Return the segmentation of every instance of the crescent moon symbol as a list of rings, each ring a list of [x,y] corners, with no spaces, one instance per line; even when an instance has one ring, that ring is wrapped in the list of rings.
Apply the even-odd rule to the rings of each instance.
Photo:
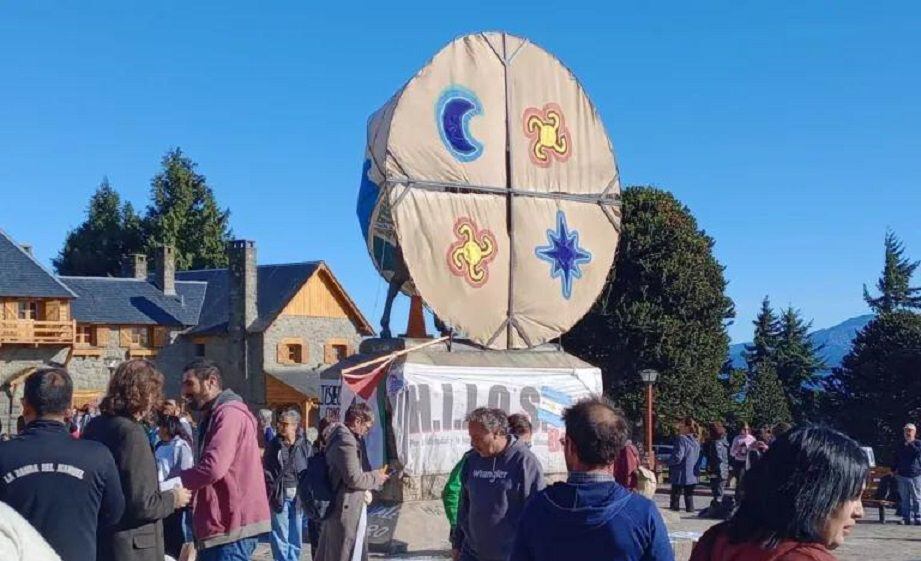
[[[436,121],[441,138],[445,147],[458,161],[469,162],[478,158],[483,153],[483,144],[472,136],[469,128],[470,120],[474,117],[483,113],[482,105],[475,93],[464,87],[455,85],[445,89],[441,94],[436,105]]]

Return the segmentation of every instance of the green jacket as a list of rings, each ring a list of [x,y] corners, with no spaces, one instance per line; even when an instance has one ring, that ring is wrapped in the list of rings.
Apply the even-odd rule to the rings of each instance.
[[[452,533],[456,525],[458,508],[459,504],[462,486],[461,473],[469,452],[467,451],[451,472],[442,493],[442,499],[446,515],[450,524]]]

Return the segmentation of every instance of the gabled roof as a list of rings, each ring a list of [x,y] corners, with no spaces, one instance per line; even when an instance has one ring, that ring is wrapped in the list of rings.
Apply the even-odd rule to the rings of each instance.
[[[327,275],[346,303],[351,318],[358,325],[359,331],[368,334],[373,334],[373,329],[322,260],[299,263],[257,266],[257,309],[258,317],[251,330],[260,332],[270,325],[289,302],[312,276],[322,270]],[[176,278],[185,281],[201,281],[207,283],[207,289],[198,326],[193,329],[190,333],[203,334],[227,331],[229,317],[229,276],[228,269],[211,269],[176,272]]]
[[[32,256],[0,229],[0,296],[7,297],[63,298],[70,299],[74,298],[75,294],[59,281]]]
[[[167,296],[151,282],[130,278],[96,277],[60,277],[79,297],[72,304],[72,317],[80,323],[182,326],[192,326],[198,323],[206,289],[205,282],[175,282],[176,296]]]

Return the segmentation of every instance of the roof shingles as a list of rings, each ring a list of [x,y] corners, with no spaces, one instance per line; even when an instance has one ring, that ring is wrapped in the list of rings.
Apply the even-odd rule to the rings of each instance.
[[[167,296],[150,282],[134,279],[99,277],[60,277],[79,297],[72,303],[72,316],[79,322],[101,324],[187,326],[196,325],[199,321],[200,313],[205,294],[206,284],[199,282],[176,282],[176,296]]]
[[[257,267],[257,303],[258,319],[256,328],[263,327],[276,317],[285,305],[320,266],[320,261],[299,263],[272,265],[261,265]],[[177,278],[186,281],[205,281],[208,287],[205,296],[199,323],[192,333],[211,333],[226,330],[229,319],[229,274],[226,268],[177,272]]]
[[[75,294],[57,279],[39,263],[36,259],[0,229],[0,297],[74,298]]]

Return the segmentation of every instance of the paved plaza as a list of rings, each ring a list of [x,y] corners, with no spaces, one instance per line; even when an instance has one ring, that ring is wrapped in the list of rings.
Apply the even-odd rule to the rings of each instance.
[[[894,512],[890,511],[887,524],[879,524],[875,510],[867,512],[866,517],[849,537],[845,545],[834,552],[835,556],[841,561],[921,561],[921,527],[913,526],[908,527],[896,524]],[[372,553],[370,558],[382,561],[410,560],[415,561],[445,561],[450,559],[447,539],[432,541],[430,534],[425,541],[424,546],[419,548],[409,547],[409,553],[396,556],[386,556]],[[694,515],[682,513],[676,517],[670,512],[665,514],[668,519],[670,533],[677,538],[701,534],[717,521],[699,519]],[[260,544],[253,561],[271,561],[271,553],[267,544]],[[660,492],[657,496],[657,502],[660,508],[667,508],[668,496]],[[679,546],[677,560],[687,559],[682,553],[688,551],[686,547]],[[440,520],[433,519],[431,527],[441,530],[443,525]],[[708,497],[697,497],[698,506],[702,507],[708,502]],[[300,559],[307,561],[311,559],[310,555],[306,550]],[[425,534],[426,528],[419,527],[417,531]]]

